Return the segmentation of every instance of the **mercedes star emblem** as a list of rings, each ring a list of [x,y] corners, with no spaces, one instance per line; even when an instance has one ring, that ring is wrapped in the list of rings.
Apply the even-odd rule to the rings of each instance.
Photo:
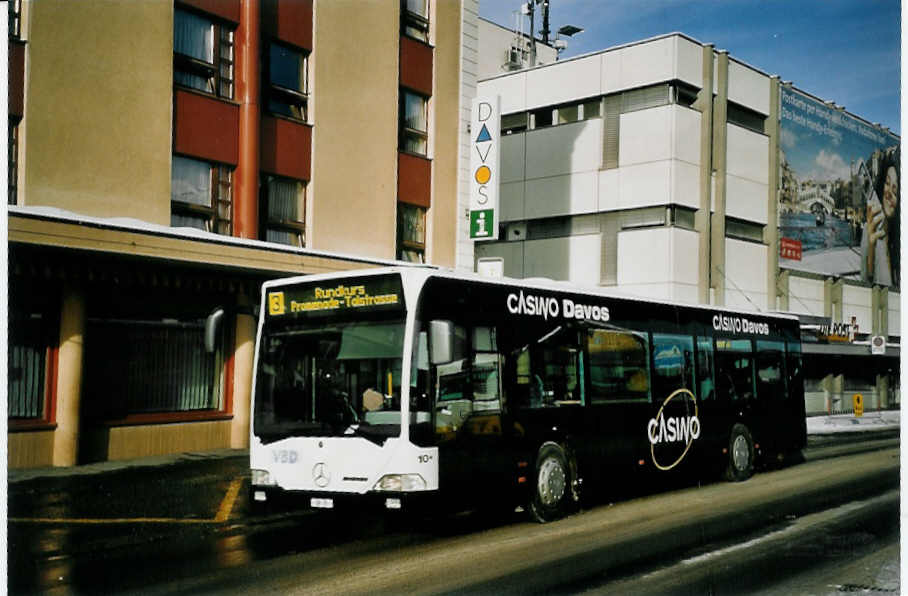
[[[319,462],[313,467],[312,474],[313,479],[316,485],[321,488],[325,488],[330,482],[330,474],[325,463]]]

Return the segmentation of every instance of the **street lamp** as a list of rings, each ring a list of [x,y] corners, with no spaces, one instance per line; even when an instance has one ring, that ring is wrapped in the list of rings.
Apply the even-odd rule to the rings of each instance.
[[[557,30],[556,37],[553,43],[553,47],[555,48],[558,55],[567,48],[567,41],[559,38],[562,36],[567,37],[572,37],[577,34],[583,32],[583,28],[572,25],[564,25]]]

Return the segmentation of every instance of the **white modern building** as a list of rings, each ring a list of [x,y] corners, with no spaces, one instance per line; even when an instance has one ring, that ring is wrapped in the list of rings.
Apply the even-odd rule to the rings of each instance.
[[[847,410],[854,392],[865,394],[867,407],[897,403],[900,312],[897,273],[889,283],[862,273],[861,235],[868,198],[859,196],[856,163],[866,163],[870,182],[881,180],[876,194],[882,197],[887,159],[897,157],[900,138],[730,56],[727,52],[676,33],[478,81],[478,98],[500,97],[501,119],[500,231],[498,241],[476,243],[475,258],[502,258],[504,276],[545,277],[590,286],[606,286],[637,295],[759,311],[787,311],[803,316],[807,352],[823,357],[808,359],[808,411]],[[808,157],[806,145],[798,145],[799,125],[818,131],[811,119],[842,130],[838,140],[848,142],[852,134],[875,139],[877,150],[851,157],[852,173],[838,174],[839,198],[827,197],[807,213],[780,194],[783,175],[815,188],[833,188],[832,180],[811,180],[799,164]],[[870,340],[877,335],[887,339],[885,355],[871,355]],[[890,249],[897,270],[899,246]]]

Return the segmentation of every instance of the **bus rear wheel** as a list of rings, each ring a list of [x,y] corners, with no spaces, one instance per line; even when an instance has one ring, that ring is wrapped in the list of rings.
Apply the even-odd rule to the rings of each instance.
[[[534,490],[528,508],[533,519],[541,523],[545,523],[559,519],[567,514],[572,500],[572,485],[571,468],[564,450],[558,445],[553,443],[546,443],[540,449],[537,457]]]
[[[748,428],[742,424],[734,424],[730,434],[728,452],[728,460],[724,475],[725,479],[732,482],[737,482],[746,480],[753,474],[755,454],[754,443]]]

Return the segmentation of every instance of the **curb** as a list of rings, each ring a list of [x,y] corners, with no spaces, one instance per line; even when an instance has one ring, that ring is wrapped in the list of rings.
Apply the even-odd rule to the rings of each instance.
[[[75,466],[13,469],[7,471],[7,484],[11,485],[39,479],[82,477],[106,474],[130,469],[153,468],[160,468],[194,462],[233,459],[248,458],[248,449],[233,449],[227,448],[208,451],[196,452],[186,452],[177,454],[145,457],[141,458],[109,461]]]

